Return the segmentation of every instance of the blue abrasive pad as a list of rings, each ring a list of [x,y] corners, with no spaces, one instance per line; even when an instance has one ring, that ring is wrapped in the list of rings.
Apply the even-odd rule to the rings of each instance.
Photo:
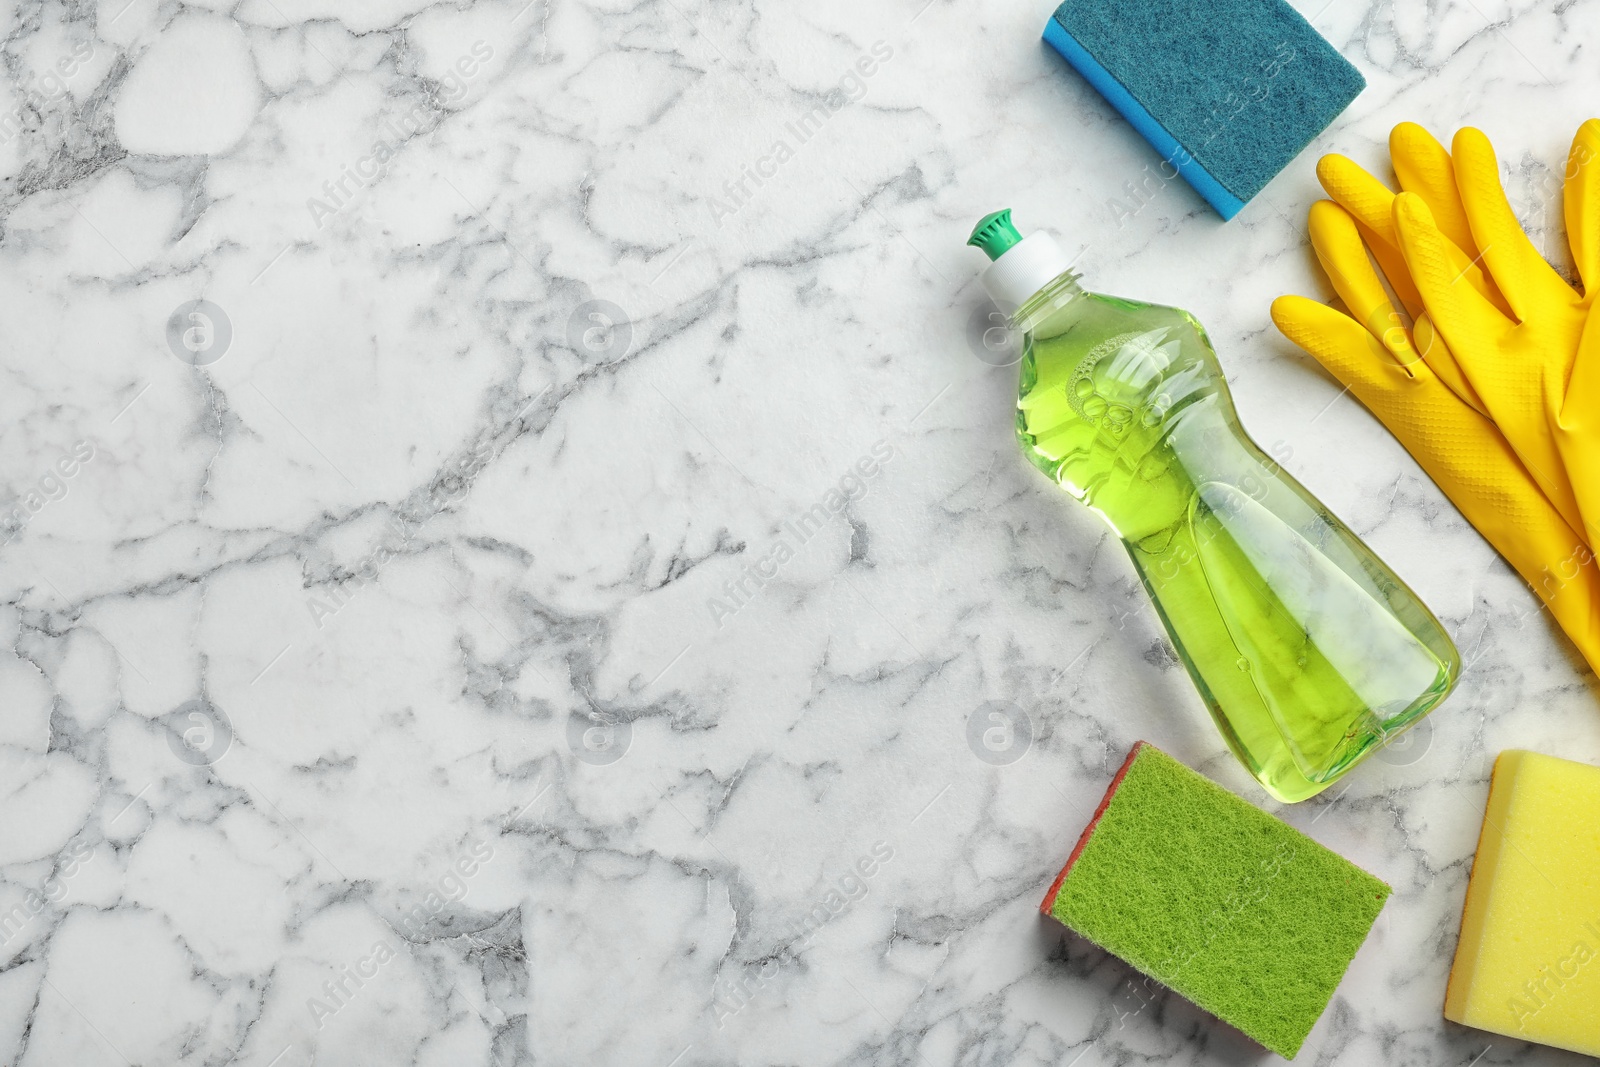
[[[1364,77],[1283,0],[1065,0],[1047,24],[1043,37],[1145,137],[1162,157],[1160,172],[1168,179],[1179,174],[1226,219],[1230,218],[1341,112],[1365,86]]]

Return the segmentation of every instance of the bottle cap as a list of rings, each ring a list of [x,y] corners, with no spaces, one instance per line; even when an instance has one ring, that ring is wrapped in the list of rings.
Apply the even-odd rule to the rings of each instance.
[[[1071,267],[1071,261],[1051,236],[1039,230],[1022,239],[1010,218],[1010,208],[986,216],[979,221],[967,243],[984,251],[993,261],[981,276],[982,284],[995,303],[1009,316],[1037,292]]]
[[[1010,218],[1010,208],[988,214],[978,222],[967,244],[982,249],[991,260],[996,260],[1006,251],[1022,239]]]

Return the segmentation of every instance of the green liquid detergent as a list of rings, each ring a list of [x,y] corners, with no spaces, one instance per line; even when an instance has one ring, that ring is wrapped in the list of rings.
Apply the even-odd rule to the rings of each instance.
[[[970,241],[994,258],[984,284],[1025,335],[1015,429],[1025,456],[1059,486],[1097,512],[1123,541],[1182,661],[1231,750],[1270,794],[1289,803],[1316,795],[1367,755],[1430,712],[1452,689],[1459,673],[1459,654],[1431,612],[1367,546],[1253,443],[1240,424],[1213,348],[1199,322],[1183,310],[1086,292],[1047,233],[1020,239],[1006,211],[984,218]]]

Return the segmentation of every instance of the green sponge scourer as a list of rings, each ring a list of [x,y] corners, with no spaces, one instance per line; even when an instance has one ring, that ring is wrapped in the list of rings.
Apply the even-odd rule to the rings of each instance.
[[[1293,1058],[1321,1014],[1390,893],[1390,887],[1328,849],[1142,741],[1135,744],[1040,909],[1281,1056]]]

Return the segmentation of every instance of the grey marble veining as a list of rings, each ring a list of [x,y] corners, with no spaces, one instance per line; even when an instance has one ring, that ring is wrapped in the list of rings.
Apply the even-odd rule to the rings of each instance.
[[[1397,890],[1297,1062],[1322,1065],[1578,1064],[1579,1058],[1444,1023],[1439,1011],[1494,753],[1511,746],[1600,759],[1595,679],[1521,584],[1369,415],[1268,323],[1279,293],[1327,294],[1304,233],[1318,153],[1339,149],[1376,168],[1394,122],[1482,126],[1500,149],[1516,205],[1556,261],[1564,254],[1551,174],[1599,92],[1593,3],[1301,3],[1371,83],[1349,113],[1227,225],[1183,185],[1145,183],[1153,154],[1038,38],[1050,5],[483,2],[86,0],[8,4],[0,34],[0,321],[5,339],[0,434],[0,920],[0,1052],[0,1063],[29,1065],[590,1064],[1250,1064],[1273,1058],[1173,995],[1149,1000],[1127,967],[1040,919],[1035,908],[1128,746],[1146,738],[1369,868]],[[1011,435],[1016,370],[987,350],[971,223],[1001,205],[1076,249],[1089,287],[1188,307],[1209,327],[1252,435],[1375,547],[1442,617],[1469,664],[1459,689],[1403,751],[1384,753],[1317,800],[1283,810],[1225,752],[1113,538],[1021,461]]]

